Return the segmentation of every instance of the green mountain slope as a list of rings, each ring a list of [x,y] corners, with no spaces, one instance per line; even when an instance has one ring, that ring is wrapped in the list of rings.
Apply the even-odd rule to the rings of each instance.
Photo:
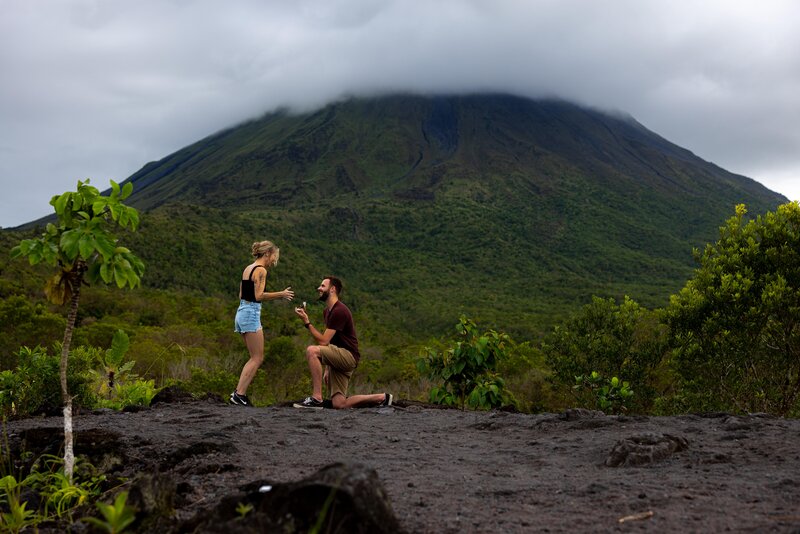
[[[270,283],[274,287],[293,285],[303,299],[310,299],[321,275],[336,273],[346,280],[346,299],[375,332],[396,337],[438,335],[464,313],[518,336],[530,337],[594,295],[619,296],[626,294],[648,306],[659,306],[687,280],[693,266],[691,250],[715,238],[717,228],[738,203],[746,203],[754,214],[773,208],[786,200],[752,180],[728,172],[657,136],[629,117],[610,115],[558,101],[536,101],[504,95],[422,97],[404,95],[339,102],[308,114],[275,113],[209,137],[145,167],[128,179],[136,186],[130,203],[148,213],[132,247],[149,265],[144,282],[152,287],[179,288],[232,297],[251,241],[269,238],[280,244],[283,258]]]

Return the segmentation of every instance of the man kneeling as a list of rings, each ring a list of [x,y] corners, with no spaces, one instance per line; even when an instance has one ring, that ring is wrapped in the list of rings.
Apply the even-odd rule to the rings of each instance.
[[[350,378],[360,359],[357,337],[351,312],[344,303],[339,300],[343,288],[341,280],[333,276],[326,276],[317,289],[319,300],[325,302],[325,309],[323,313],[325,327],[322,333],[310,323],[305,307],[296,308],[295,312],[318,344],[307,347],[306,356],[310,371],[313,391],[311,396],[293,406],[301,408],[323,408],[322,387],[323,380],[327,384],[333,408],[339,409],[370,405],[381,406],[390,406],[394,397],[388,393],[346,396]]]

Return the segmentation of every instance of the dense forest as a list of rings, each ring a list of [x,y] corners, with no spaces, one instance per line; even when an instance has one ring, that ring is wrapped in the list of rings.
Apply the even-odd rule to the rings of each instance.
[[[441,293],[417,300],[411,296],[418,288],[346,288],[343,298],[353,306],[365,357],[352,384],[353,392],[388,389],[403,398],[459,404],[457,378],[470,384],[473,408],[509,405],[523,411],[555,410],[576,405],[619,411],[662,413],[713,409],[798,414],[797,324],[800,242],[800,210],[796,202],[763,214],[748,214],[742,205],[720,229],[719,239],[696,253],[698,268],[660,307],[647,308],[632,297],[591,296],[568,311],[555,304],[551,321],[526,325],[534,335],[520,334],[512,293],[499,294],[509,307],[486,301],[474,305],[485,313],[469,316],[446,307],[455,297]],[[129,339],[123,361],[131,363],[117,377],[119,385],[149,383],[138,403],[162,387],[176,383],[196,394],[227,394],[234,386],[247,355],[241,339],[233,332],[232,319],[236,306],[236,272],[248,261],[246,253],[236,253],[231,241],[210,237],[205,245],[183,243],[176,229],[192,228],[191,207],[181,206],[179,221],[157,239],[145,240],[149,227],[144,216],[141,231],[120,237],[151,266],[158,266],[154,251],[183,258],[172,273],[144,272],[155,280],[176,280],[174,289],[146,287],[128,291],[109,286],[85,287],[72,343],[73,380],[87,387],[86,404],[101,402],[103,354],[109,351],[119,330]],[[9,384],[24,371],[57,373],[57,367],[37,367],[36,360],[56,359],[65,324],[64,309],[47,302],[42,291],[49,268],[9,257],[9,252],[20,240],[37,232],[2,232],[3,255],[0,283],[0,346],[3,372]],[[287,302],[265,304],[266,360],[249,393],[258,406],[304,397],[310,385],[302,353],[309,338]],[[267,284],[273,291],[295,283],[299,301],[309,301],[311,316],[321,318],[321,304],[314,302],[314,288],[332,265],[318,266],[311,257],[287,245]],[[370,309],[368,299],[403,290],[409,294],[409,310],[422,300],[442,316],[440,325],[421,324],[416,316],[398,317],[408,311]],[[29,383],[31,406],[20,405],[26,387],[17,383],[14,397],[3,391],[6,412],[28,413],[58,410],[58,389],[38,391]],[[223,243],[240,262],[216,267],[230,272],[231,288],[195,289],[209,259],[218,256],[211,243]],[[468,360],[481,353],[482,364],[471,370]],[[232,225],[207,225],[221,234]],[[548,307],[546,295],[539,294],[540,306]],[[106,401],[115,395],[105,390]]]

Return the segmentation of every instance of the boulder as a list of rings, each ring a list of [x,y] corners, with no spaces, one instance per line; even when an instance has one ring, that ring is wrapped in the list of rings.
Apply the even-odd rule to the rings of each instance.
[[[622,439],[615,444],[609,456],[605,461],[605,465],[610,467],[627,466],[641,466],[666,459],[674,453],[688,448],[688,440],[682,437],[665,434],[647,433]]]
[[[229,534],[265,532],[282,532],[299,533],[312,531],[363,534],[397,533],[401,531],[385,490],[374,469],[358,464],[335,463],[325,467],[308,477],[296,482],[271,484],[262,482],[249,484],[243,494],[228,496],[213,511],[194,518],[182,527],[181,531],[204,533],[223,532]],[[249,508],[248,512],[242,513],[243,508]]]

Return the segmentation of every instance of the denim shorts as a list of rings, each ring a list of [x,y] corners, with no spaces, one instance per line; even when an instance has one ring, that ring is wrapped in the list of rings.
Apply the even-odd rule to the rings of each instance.
[[[250,302],[245,300],[241,300],[235,318],[235,332],[240,333],[256,332],[262,329],[261,320],[261,302]]]

